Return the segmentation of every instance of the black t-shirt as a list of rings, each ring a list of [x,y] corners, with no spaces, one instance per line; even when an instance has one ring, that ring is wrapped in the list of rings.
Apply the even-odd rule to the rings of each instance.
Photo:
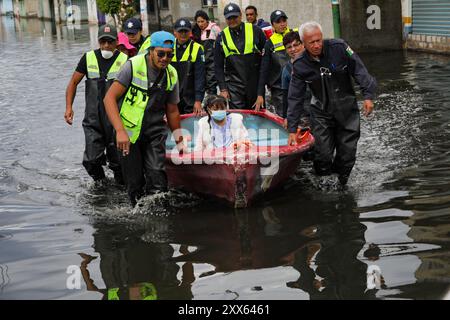
[[[129,43],[132,45],[136,48],[136,49],[138,52],[145,41],[147,37],[145,37],[141,35],[141,37],[138,43],[134,44]]]
[[[119,49],[115,51],[113,57],[109,59],[104,59],[101,54],[101,50],[99,49],[94,50],[94,51],[98,61],[101,76],[105,78],[109,70],[115,61],[117,57],[120,53]],[[76,71],[81,73],[85,75],[87,75],[88,71],[87,70],[87,66],[86,53],[85,53],[80,60],[77,66]]]

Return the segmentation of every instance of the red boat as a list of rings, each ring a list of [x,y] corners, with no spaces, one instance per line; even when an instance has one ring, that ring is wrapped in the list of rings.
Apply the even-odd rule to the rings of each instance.
[[[298,133],[297,145],[288,146],[288,133],[283,127],[283,118],[267,111],[258,112],[251,110],[231,110],[243,115],[244,124],[248,131],[252,145],[244,150],[239,151],[216,149],[210,152],[190,152],[180,156],[176,150],[173,137],[169,136],[167,141],[166,170],[170,186],[192,192],[216,197],[225,200],[236,208],[248,207],[256,196],[269,191],[283,184],[295,171],[299,164],[304,153],[311,149],[315,141],[309,131]],[[181,127],[186,130],[183,134],[192,137],[188,140],[191,145],[195,138],[199,117],[190,114],[181,116]],[[187,146],[193,151],[193,145]]]

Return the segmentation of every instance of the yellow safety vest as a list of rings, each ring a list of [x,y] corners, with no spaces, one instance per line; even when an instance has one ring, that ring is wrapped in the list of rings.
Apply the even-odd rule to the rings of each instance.
[[[146,282],[144,283],[140,283],[139,286],[140,296],[142,300],[157,300],[158,296],[157,293],[156,288],[152,283]],[[119,294],[120,288],[109,288],[107,292],[107,296],[108,300],[112,301],[116,300],[120,300]]]
[[[283,44],[283,39],[286,34],[292,31],[294,31],[298,32],[298,28],[292,30],[292,29],[287,28],[283,34],[278,33],[274,33],[270,38],[270,40],[272,43],[274,47],[274,52],[286,50]]]
[[[124,126],[130,138],[130,143],[135,143],[139,137],[146,108],[150,98],[148,95],[149,88],[147,72],[147,54],[145,55],[138,55],[130,59],[133,73],[131,83],[121,105],[120,115]],[[170,65],[166,69],[167,82],[166,91],[170,92],[175,88],[178,78],[176,69]]]
[[[138,55],[142,54],[146,54],[148,51],[148,50],[151,46],[150,35],[148,36],[147,37],[144,42],[140,48],[138,52]]]
[[[191,57],[191,62],[195,62],[197,60],[197,56],[200,49],[200,48],[204,48],[201,45],[193,41],[192,40],[186,49],[182,57],[179,62],[185,62],[188,61],[191,48],[193,45]],[[172,58],[172,62],[178,62],[177,60],[176,49],[177,46],[175,45],[174,53],[174,57]]]
[[[98,61],[93,49],[86,54],[87,70],[88,71],[87,78],[90,79],[95,79],[100,78],[100,71]],[[110,80],[115,79],[120,69],[125,63],[128,59],[128,56],[121,52],[120,52],[115,61],[109,70],[107,74],[107,79]]]
[[[242,55],[237,48],[232,38],[230,28],[226,27],[222,33],[222,40],[221,44],[224,52],[225,58],[226,58],[232,55]],[[255,43],[254,45],[254,40],[253,25],[249,23],[245,23],[245,47],[243,55],[246,55],[254,53]]]

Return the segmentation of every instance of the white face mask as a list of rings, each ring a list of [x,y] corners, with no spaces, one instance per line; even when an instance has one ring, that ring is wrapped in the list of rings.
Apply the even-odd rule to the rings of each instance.
[[[111,51],[105,50],[101,50],[101,54],[104,59],[109,59],[113,57],[113,52]]]

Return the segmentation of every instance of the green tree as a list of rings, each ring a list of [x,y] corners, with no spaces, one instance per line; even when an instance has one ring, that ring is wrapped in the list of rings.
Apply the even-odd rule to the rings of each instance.
[[[97,0],[98,7],[103,13],[112,15],[115,22],[118,18],[119,26],[120,28],[126,20],[136,14],[136,11],[133,5],[133,1],[121,0]]]
[[[119,15],[119,23],[122,28],[123,23],[130,18],[136,15],[137,13],[136,9],[134,5],[133,1],[129,0],[128,1],[124,0],[122,0],[122,3]]]
[[[113,16],[119,13],[121,8],[122,2],[122,0],[97,0],[97,3],[98,7],[103,13],[113,15]]]

